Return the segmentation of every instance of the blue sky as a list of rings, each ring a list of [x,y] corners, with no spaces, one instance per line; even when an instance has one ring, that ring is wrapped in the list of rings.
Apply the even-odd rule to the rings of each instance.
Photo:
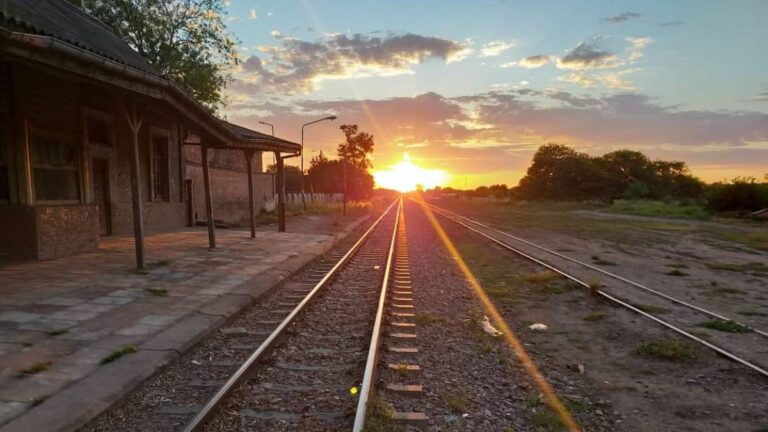
[[[226,20],[228,28],[240,40],[243,63],[229,92],[231,103],[224,113],[239,122],[256,129],[259,119],[275,123],[278,135],[297,140],[300,124],[327,112],[339,115],[339,123],[313,125],[307,148],[332,152],[339,139],[338,124],[357,123],[377,137],[374,165],[384,169],[408,152],[417,163],[454,172],[454,185],[462,185],[467,177],[471,187],[490,182],[517,183],[537,146],[545,142],[561,142],[593,154],[629,147],[657,157],[687,160],[695,173],[711,181],[744,173],[761,177],[768,165],[768,1],[659,1],[626,2],[614,1],[489,1],[467,2],[439,1],[230,1]]]

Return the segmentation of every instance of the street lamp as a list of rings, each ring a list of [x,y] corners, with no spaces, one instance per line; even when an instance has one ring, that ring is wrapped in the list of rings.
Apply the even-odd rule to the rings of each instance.
[[[301,160],[300,164],[301,174],[301,191],[303,208],[306,212],[307,209],[305,197],[304,180],[304,127],[319,122],[328,120],[332,121],[337,119],[336,115],[332,115],[314,121],[303,124],[301,128]]]
[[[259,121],[260,124],[266,125],[271,127],[271,133],[273,137],[274,135],[274,125],[263,121]]]

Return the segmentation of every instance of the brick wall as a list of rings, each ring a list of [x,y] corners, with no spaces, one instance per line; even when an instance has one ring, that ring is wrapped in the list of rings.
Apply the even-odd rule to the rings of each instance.
[[[42,206],[34,206],[37,231],[37,259],[50,259],[85,252],[97,250],[99,237],[97,205],[92,204],[84,205]]]

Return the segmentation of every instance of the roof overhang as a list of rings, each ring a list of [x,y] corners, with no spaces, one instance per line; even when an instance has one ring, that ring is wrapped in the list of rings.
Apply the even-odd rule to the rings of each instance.
[[[300,154],[302,148],[299,144],[253,131],[224,122],[215,116],[176,84],[165,78],[125,65],[52,37],[19,32],[0,27],[0,54],[58,68],[99,82],[129,93],[164,102],[180,113],[200,130],[196,131],[205,137],[207,145],[218,148],[249,149],[260,151],[273,151]]]

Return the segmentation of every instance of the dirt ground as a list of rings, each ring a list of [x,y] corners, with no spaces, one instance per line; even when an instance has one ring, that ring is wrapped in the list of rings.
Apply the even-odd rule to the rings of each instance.
[[[615,307],[557,279],[540,278],[540,287],[530,285],[531,274],[543,271],[539,267],[497,247],[477,235],[469,235],[466,229],[441,218],[444,227],[505,317],[539,364],[546,365],[546,373],[572,380],[572,389],[558,389],[596,402],[602,415],[613,417],[616,430],[681,430],[702,431],[719,430],[758,431],[768,427],[768,379],[720,356],[705,347],[678,339],[672,332],[631,311]],[[749,240],[764,227],[607,214],[592,212],[518,208],[491,202],[443,201],[434,204],[489,223],[496,227],[721,314],[757,329],[768,330],[768,254]],[[704,327],[707,317],[649,295],[604,281],[607,289],[702,338],[733,351],[762,366],[768,365],[768,342],[757,333],[730,333]],[[550,329],[544,333],[527,330],[530,323],[545,323]],[[578,275],[586,279],[596,276],[585,273]]]

